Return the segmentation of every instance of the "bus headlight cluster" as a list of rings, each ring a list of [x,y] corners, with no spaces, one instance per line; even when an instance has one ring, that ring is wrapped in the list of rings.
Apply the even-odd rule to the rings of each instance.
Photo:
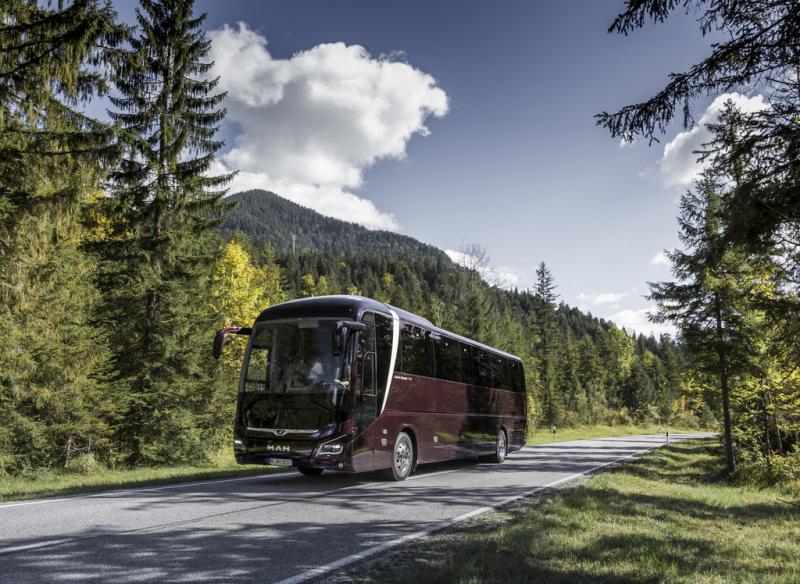
[[[238,439],[235,439],[234,442],[233,447],[234,445],[234,451],[240,452],[244,452],[245,448],[242,440]]]
[[[338,455],[342,453],[344,448],[343,442],[329,442],[321,445],[318,452],[318,456],[325,456]]]

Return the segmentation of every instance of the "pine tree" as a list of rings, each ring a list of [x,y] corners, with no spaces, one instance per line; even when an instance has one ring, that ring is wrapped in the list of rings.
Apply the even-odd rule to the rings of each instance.
[[[209,309],[209,271],[219,250],[212,228],[220,221],[226,205],[221,202],[228,176],[209,176],[207,172],[221,143],[214,136],[225,112],[220,106],[225,94],[214,93],[218,80],[205,78],[213,63],[205,61],[211,44],[201,29],[205,16],[193,17],[193,0],[142,0],[137,16],[138,30],[113,80],[118,94],[111,99],[116,109],[110,116],[122,127],[122,143],[125,153],[120,166],[111,174],[108,213],[113,227],[110,239],[101,251],[104,258],[103,285],[107,301],[106,322],[114,323],[115,383],[126,390],[129,397],[123,422],[118,427],[119,440],[125,444],[128,462],[164,462],[197,458],[211,446],[203,438],[203,426],[213,389],[209,388],[206,339],[212,334],[216,316]]]
[[[708,55],[684,72],[670,74],[668,83],[650,98],[624,107],[613,113],[603,112],[597,116],[598,124],[607,128],[612,136],[630,141],[638,134],[652,140],[667,130],[676,115],[681,117],[685,129],[694,125],[692,106],[697,97],[720,94],[738,89],[745,93],[758,86],[769,106],[741,116],[736,135],[723,137],[727,142],[724,154],[726,173],[732,166],[751,159],[759,161],[739,177],[738,187],[731,195],[730,203],[735,209],[724,228],[726,240],[742,244],[755,253],[776,253],[775,246],[783,247],[780,254],[794,276],[792,284],[795,293],[800,285],[800,176],[800,132],[797,121],[800,117],[800,52],[797,47],[800,13],[796,0],[778,0],[767,2],[721,2],[714,0],[638,0],[630,2],[609,28],[609,32],[627,35],[649,23],[665,22],[674,11],[696,12],[701,35],[723,32],[710,46]],[[800,304],[792,302],[780,306],[791,320],[800,322]],[[707,153],[713,158],[720,152],[713,144]]]
[[[11,0],[0,5],[0,202],[0,370],[0,473],[31,467],[63,465],[73,451],[110,456],[108,424],[113,417],[113,400],[101,385],[108,357],[104,334],[90,322],[96,297],[92,260],[83,250],[83,203],[97,186],[99,175],[113,154],[110,129],[79,112],[88,99],[105,90],[105,81],[98,69],[112,61],[114,49],[126,32],[116,24],[116,15],[110,6],[87,0],[52,7],[32,1]]]
[[[557,298],[555,291],[556,287],[552,275],[544,262],[541,262],[536,271],[537,278],[533,293],[536,300],[535,315],[539,344],[536,351],[539,362],[539,376],[541,387],[542,415],[544,422],[549,425],[557,425],[561,423],[563,415],[563,406],[561,398],[556,389],[555,352],[557,341],[555,302]]]
[[[659,304],[655,322],[672,321],[679,329],[694,366],[717,379],[722,399],[727,472],[733,473],[736,465],[731,419],[731,386],[733,378],[747,366],[748,352],[744,323],[746,308],[747,282],[752,279],[752,268],[747,256],[741,250],[726,244],[722,237],[722,227],[725,211],[720,193],[721,187],[709,172],[698,181],[694,192],[689,191],[682,197],[679,221],[681,241],[688,251],[675,250],[668,253],[676,281],[651,284],[650,299]]]

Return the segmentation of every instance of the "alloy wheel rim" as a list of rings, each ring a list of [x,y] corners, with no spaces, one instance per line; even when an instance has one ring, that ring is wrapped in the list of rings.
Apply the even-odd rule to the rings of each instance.
[[[397,468],[401,475],[405,475],[410,469],[412,456],[410,447],[406,441],[400,441],[397,446],[395,458]]]
[[[506,446],[505,441],[505,434],[501,431],[498,436],[498,454],[501,459],[505,457]]]

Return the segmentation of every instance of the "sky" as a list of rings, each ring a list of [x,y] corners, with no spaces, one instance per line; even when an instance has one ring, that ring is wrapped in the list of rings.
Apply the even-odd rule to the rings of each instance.
[[[700,125],[685,132],[677,123],[654,145],[641,140],[626,145],[595,124],[594,115],[646,99],[667,83],[667,73],[686,69],[707,55],[710,39],[701,37],[694,15],[677,14],[665,24],[651,25],[626,37],[605,32],[624,2],[591,0],[475,2],[462,0],[375,2],[363,0],[199,1],[196,8],[209,14],[205,26],[212,43],[211,55],[222,89],[228,91],[227,116],[220,133],[227,143],[216,164],[217,172],[239,170],[231,191],[262,187],[331,216],[409,235],[445,250],[458,261],[458,250],[477,242],[486,248],[492,265],[484,277],[505,287],[531,287],[539,261],[546,261],[555,279],[560,300],[638,332],[669,332],[669,327],[648,323],[647,282],[670,278],[670,269],[662,250],[676,248],[678,200],[700,170],[693,153],[708,137],[705,127],[728,97],[750,110],[765,106],[760,95],[711,95],[692,104]],[[125,20],[132,16],[132,2],[120,2],[117,7]]]

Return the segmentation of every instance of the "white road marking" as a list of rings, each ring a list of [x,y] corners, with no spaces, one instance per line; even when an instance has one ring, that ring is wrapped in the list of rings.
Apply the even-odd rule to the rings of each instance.
[[[599,465],[587,470],[567,476],[552,482],[504,499],[493,505],[479,508],[446,521],[432,525],[420,530],[375,546],[328,564],[314,568],[275,583],[276,584],[298,584],[324,575],[333,571],[421,537],[447,528],[471,518],[504,506],[519,500],[529,497],[542,491],[588,474],[659,447],[664,444],[653,444],[635,452]],[[423,476],[432,476],[439,473],[431,473]],[[682,439],[675,435],[676,441]]]
[[[291,472],[286,473],[274,473],[231,478],[189,482],[158,486],[106,491],[52,498],[45,498],[0,504],[0,509],[23,506],[44,504],[84,498],[99,498],[107,496],[143,492],[149,492],[174,489],[211,484],[218,484],[230,482],[238,482],[261,479],[271,479],[294,476],[300,479],[300,475]],[[453,469],[409,477],[407,480],[411,480],[455,472],[462,469]],[[585,440],[574,440],[576,441],[560,442],[554,444],[568,444],[572,442],[581,442]],[[551,444],[535,445],[527,448],[545,447]],[[618,440],[623,440],[628,437],[614,437]],[[703,437],[708,435],[698,434],[697,437]],[[674,435],[676,439],[682,435]],[[609,440],[600,438],[594,440]],[[629,437],[636,438],[636,434]]]

